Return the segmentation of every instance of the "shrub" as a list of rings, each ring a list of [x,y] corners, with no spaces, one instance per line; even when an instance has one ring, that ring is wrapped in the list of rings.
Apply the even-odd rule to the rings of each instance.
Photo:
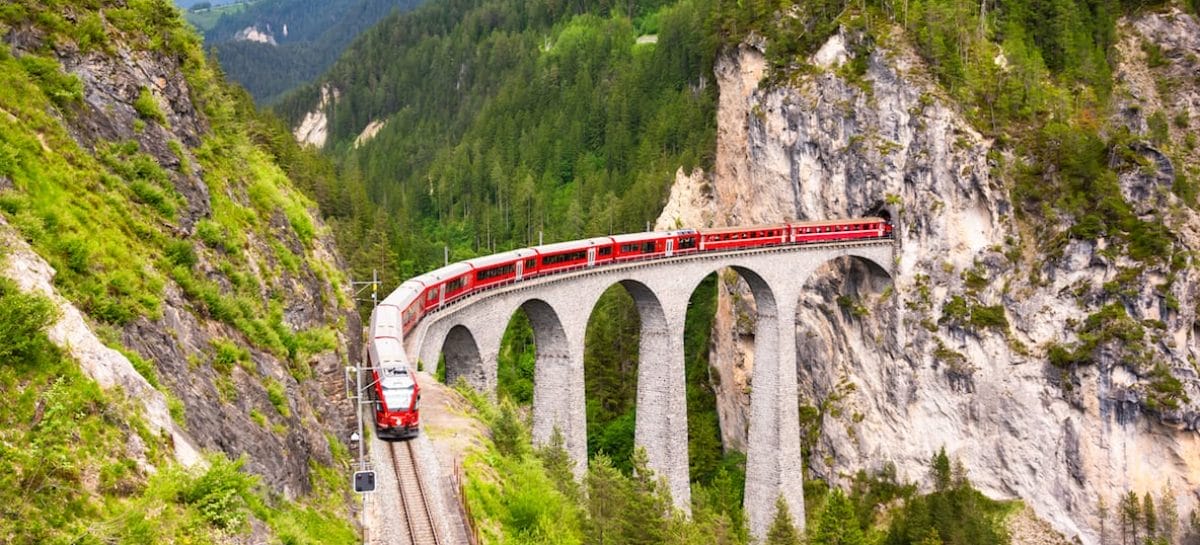
[[[229,249],[225,243],[226,236],[221,226],[212,220],[205,219],[196,224],[195,233],[198,238],[206,245],[214,249],[229,253]]]
[[[1091,363],[1091,357],[1088,351],[1078,348],[1072,349],[1060,344],[1053,344],[1048,350],[1048,358],[1051,364],[1060,368],[1068,368],[1080,365],[1085,365]]]
[[[1003,306],[999,305],[989,306],[976,305],[971,307],[970,318],[970,323],[977,328],[989,328],[1006,329],[1008,325]]]
[[[257,483],[257,478],[240,472],[245,460],[230,461],[221,454],[209,458],[210,464],[208,470],[181,488],[178,494],[178,501],[196,507],[207,522],[218,528],[229,530],[239,530],[247,520],[247,497],[252,489]]]
[[[215,339],[209,342],[214,350],[214,354],[212,363],[215,370],[219,371],[222,375],[227,375],[231,372],[234,365],[240,365],[250,361],[250,355],[248,351],[233,342],[226,339]]]
[[[14,363],[22,361],[28,356],[30,351],[38,348],[41,342],[41,334],[55,319],[57,313],[50,301],[40,297],[19,292],[9,280],[0,280],[0,363]]]
[[[39,86],[47,97],[57,106],[61,109],[81,102],[83,95],[83,86],[79,79],[73,75],[63,73],[57,61],[35,55],[28,54],[20,57],[19,61],[23,69]]]
[[[266,391],[270,402],[281,415],[286,418],[291,416],[285,388],[282,384],[274,380],[268,380],[266,386]]]
[[[1156,145],[1161,146],[1169,141],[1169,132],[1167,116],[1161,109],[1150,116],[1147,120],[1150,140]]]
[[[166,118],[160,109],[156,99],[148,88],[142,87],[139,92],[138,96],[133,103],[133,107],[140,117],[147,120],[154,121],[161,125],[166,125]]]
[[[956,295],[943,305],[943,311],[942,316],[939,320],[939,324],[948,324],[955,325],[959,324],[968,317],[970,313],[968,305],[965,299],[961,296]]]
[[[130,362],[137,372],[151,384],[154,388],[159,388],[159,384],[156,370],[153,363],[146,360],[136,353],[128,350],[119,350]]]
[[[1155,364],[1154,368],[1149,378],[1149,382],[1146,387],[1146,408],[1153,410],[1178,410],[1183,404],[1190,403],[1190,399],[1184,390],[1183,383],[1177,378],[1173,376],[1169,368],[1164,364],[1160,362]]]
[[[197,256],[190,242],[182,240],[174,240],[169,242],[165,250],[166,257],[173,266],[183,267],[189,269],[195,266],[197,262]]]
[[[130,187],[138,201],[151,206],[164,216],[169,217],[174,217],[176,211],[174,205],[170,200],[166,193],[159,187],[149,182],[139,179],[130,182]]]

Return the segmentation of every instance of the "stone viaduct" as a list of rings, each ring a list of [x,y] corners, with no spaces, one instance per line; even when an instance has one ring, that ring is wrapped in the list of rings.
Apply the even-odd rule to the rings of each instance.
[[[890,273],[894,256],[893,241],[865,241],[833,244],[787,246],[718,253],[704,253],[600,267],[527,280],[474,295],[427,315],[405,341],[410,361],[420,361],[428,370],[444,354],[447,383],[462,377],[479,390],[494,391],[497,379],[497,359],[503,333],[517,308],[525,310],[533,327],[536,355],[532,430],[534,443],[545,444],[557,427],[581,476],[587,464],[584,371],[584,339],[589,316],[604,290],[621,283],[635,300],[641,321],[636,408],[635,443],[647,451],[649,467],[665,478],[676,507],[689,511],[690,498],[683,334],[688,301],[703,278],[726,267],[734,269],[749,285],[757,306],[756,352],[754,357],[744,505],[752,535],[764,538],[775,513],[775,500],[782,495],[798,528],[803,529],[804,517],[802,465],[798,416],[795,320],[798,302],[809,275],[828,262],[842,256],[864,260]]]

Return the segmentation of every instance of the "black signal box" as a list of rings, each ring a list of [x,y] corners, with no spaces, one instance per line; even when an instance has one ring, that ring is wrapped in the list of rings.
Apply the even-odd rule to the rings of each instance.
[[[359,471],[354,473],[353,479],[355,492],[361,493],[374,492],[376,488],[376,476],[374,471]]]

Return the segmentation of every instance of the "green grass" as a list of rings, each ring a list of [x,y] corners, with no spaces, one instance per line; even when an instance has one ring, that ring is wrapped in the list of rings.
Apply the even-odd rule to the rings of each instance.
[[[143,119],[154,121],[162,125],[166,125],[166,118],[159,107],[157,101],[150,90],[146,87],[142,87],[139,92],[139,96],[134,103],[134,109]]]
[[[332,325],[295,332],[282,321],[287,292],[275,281],[286,272],[300,277],[311,271],[339,283],[341,273],[309,252],[320,231],[308,212],[316,207],[296,189],[265,148],[274,134],[255,124],[259,117],[246,96],[223,82],[218,71],[205,60],[199,38],[184,25],[169,1],[136,0],[105,6],[102,18],[93,5],[67,0],[18,0],[0,5],[0,28],[31,28],[44,44],[19,59],[0,47],[0,174],[12,181],[13,190],[0,192],[0,214],[55,269],[55,290],[82,309],[102,330],[115,331],[137,319],[159,319],[168,283],[179,283],[194,312],[233,325],[243,337],[214,341],[210,359],[188,354],[189,366],[197,368],[209,360],[218,371],[215,395],[228,402],[237,398],[233,372],[236,365],[255,375],[247,343],[292,361],[294,376],[307,376],[306,356],[336,346]],[[250,518],[261,520],[285,543],[355,543],[343,497],[330,499],[345,488],[343,480],[330,481],[326,472],[322,497],[295,503],[282,501],[239,466],[217,454],[206,472],[181,470],[170,458],[170,446],[143,425],[138,402],[101,389],[39,331],[54,312],[43,300],[19,294],[0,280],[0,390],[11,393],[0,412],[0,539],[8,543],[214,543],[248,531]],[[208,187],[212,211],[190,237],[181,224],[189,203],[174,187],[178,173],[167,170],[135,142],[97,142],[92,150],[81,147],[67,128],[83,109],[81,80],[62,71],[54,54],[73,43],[86,52],[114,55],[118,46],[179,62],[194,104],[212,127],[195,149],[175,140],[163,142],[188,173],[196,166]],[[166,125],[166,115],[149,89],[143,87],[129,105],[139,114],[134,126]],[[124,349],[138,373],[153,385],[161,386],[152,362]],[[187,420],[183,403],[167,391],[170,414],[181,425]],[[269,401],[289,415],[285,390],[273,382]],[[271,242],[296,241],[302,252],[276,257]],[[135,461],[141,457],[158,470],[152,474]],[[127,452],[130,444],[146,445],[143,454]],[[319,295],[325,301],[337,300],[328,290]],[[108,341],[120,350],[118,335]],[[250,192],[268,197],[258,203]]]
[[[143,425],[136,400],[125,399],[118,393],[106,392],[80,372],[78,364],[53,345],[44,331],[56,314],[47,300],[19,292],[11,281],[0,279],[0,389],[10,394],[0,409],[0,535],[11,544],[126,543],[132,544],[177,543],[213,543],[248,532],[251,516],[267,523],[277,538],[286,543],[356,543],[356,535],[342,517],[344,506],[332,499],[338,489],[331,479],[339,471],[314,465],[314,487],[322,492],[307,505],[279,500],[254,477],[241,471],[242,461],[230,461],[220,454],[208,457],[208,469],[185,470],[172,462],[169,443]],[[127,447],[135,436],[144,449],[140,455],[130,455]],[[149,471],[136,460],[142,457],[158,471]]]
[[[214,27],[222,15],[238,13],[246,9],[246,7],[255,2],[240,2],[238,3],[228,4],[211,8],[202,12],[185,11],[185,19],[200,32],[206,32]]]
[[[268,398],[270,402],[275,408],[278,413],[285,418],[291,417],[291,412],[288,405],[288,399],[286,391],[282,384],[272,379],[268,379],[266,383],[266,389]]]

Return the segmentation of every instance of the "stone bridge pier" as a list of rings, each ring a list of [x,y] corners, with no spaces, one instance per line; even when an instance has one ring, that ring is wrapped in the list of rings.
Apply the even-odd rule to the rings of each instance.
[[[737,252],[697,255],[603,267],[530,280],[472,296],[426,317],[406,339],[406,350],[429,371],[443,355],[448,383],[461,377],[481,391],[494,391],[497,379],[497,359],[503,334],[513,314],[522,308],[531,320],[536,348],[533,418],[533,442],[547,444],[556,428],[561,434],[579,477],[586,471],[587,444],[583,354],[587,322],[603,291],[619,283],[632,295],[641,318],[635,434],[635,443],[647,452],[649,467],[665,480],[675,505],[688,513],[691,506],[683,339],[685,317],[691,295],[706,276],[729,266],[749,283],[758,311],[744,502],[751,534],[763,539],[775,514],[776,498],[783,498],[798,529],[804,529],[803,481],[797,391],[795,321],[798,302],[809,275],[830,260],[846,256],[870,262],[890,272],[894,245],[889,241],[837,245],[793,246]]]

